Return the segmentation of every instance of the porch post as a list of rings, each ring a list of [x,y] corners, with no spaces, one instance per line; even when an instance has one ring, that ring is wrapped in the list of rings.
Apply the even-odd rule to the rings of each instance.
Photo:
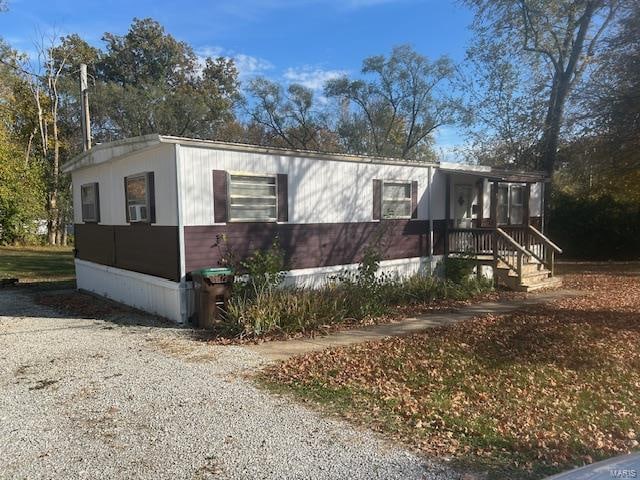
[[[498,243],[497,233],[495,230],[497,227],[497,218],[498,186],[498,181],[494,180],[491,184],[490,213],[490,225],[493,229],[492,242],[492,247],[494,259],[494,267],[493,271],[494,279],[494,286],[496,283],[496,279],[498,259],[498,250],[497,241]]]
[[[449,227],[451,215],[451,176],[450,174],[446,174],[445,193],[445,224],[444,247],[444,254],[446,258],[449,253]]]
[[[478,228],[484,227],[483,226],[484,199],[484,180],[482,177],[477,183],[477,192],[478,196],[477,207],[476,224]]]
[[[529,205],[531,190],[531,184],[526,182],[523,199],[523,221],[524,225],[529,226],[530,224],[530,210]]]
[[[531,238],[529,226],[530,226],[530,211],[529,204],[531,189],[531,183],[526,183],[524,191],[523,200],[523,222],[525,226],[525,234],[524,232],[525,243],[524,247],[528,250],[531,248]]]

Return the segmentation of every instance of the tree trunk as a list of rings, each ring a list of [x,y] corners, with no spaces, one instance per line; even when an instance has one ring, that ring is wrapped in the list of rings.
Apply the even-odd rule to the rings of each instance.
[[[556,162],[560,131],[562,124],[565,103],[569,90],[569,78],[564,71],[558,77],[557,84],[553,89],[547,116],[545,120],[544,131],[542,141],[541,164],[543,170],[548,176],[552,176]]]
[[[579,76],[578,62],[583,52],[585,39],[594,14],[597,2],[589,1],[585,3],[585,9],[578,23],[578,30],[575,39],[572,43],[566,66],[560,61],[562,57],[558,58],[550,99],[548,114],[545,120],[545,128],[542,140],[542,165],[544,170],[550,177],[553,173],[556,161],[560,130],[562,123],[565,103],[572,86]]]
[[[51,200],[51,210],[50,214],[54,220],[53,244],[59,245],[60,241],[60,220],[59,197],[59,182],[60,146],[58,126],[57,122],[58,118],[57,114],[58,110],[58,94],[55,81],[50,81],[50,90],[52,93],[52,116],[53,154]]]

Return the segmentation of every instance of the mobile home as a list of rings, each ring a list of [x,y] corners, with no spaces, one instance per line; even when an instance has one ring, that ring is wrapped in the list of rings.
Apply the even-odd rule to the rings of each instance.
[[[381,270],[402,276],[417,272],[432,273],[437,262],[447,255],[468,255],[493,268],[509,287],[525,290],[552,283],[554,244],[542,234],[544,176],[536,173],[510,172],[483,167],[292,150],[156,135],[148,135],[99,145],[74,158],[62,168],[72,175],[75,231],[75,262],[78,287],[179,322],[186,322],[192,313],[190,272],[201,267],[216,266],[230,250],[241,259],[257,249],[266,249],[276,236],[286,255],[289,284],[316,285],[342,269],[355,268],[366,246],[375,243],[383,254]]]

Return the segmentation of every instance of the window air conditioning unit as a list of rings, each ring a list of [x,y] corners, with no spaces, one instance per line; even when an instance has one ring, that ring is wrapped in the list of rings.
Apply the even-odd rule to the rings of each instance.
[[[129,205],[129,216],[130,222],[140,222],[147,221],[147,209],[146,205]]]

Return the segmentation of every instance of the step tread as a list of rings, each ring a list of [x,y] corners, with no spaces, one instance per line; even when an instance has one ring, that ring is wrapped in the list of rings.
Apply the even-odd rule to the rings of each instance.
[[[562,285],[562,279],[558,277],[551,277],[543,281],[531,285],[527,284],[522,284],[518,290],[528,292],[544,288],[551,288],[558,287]]]

